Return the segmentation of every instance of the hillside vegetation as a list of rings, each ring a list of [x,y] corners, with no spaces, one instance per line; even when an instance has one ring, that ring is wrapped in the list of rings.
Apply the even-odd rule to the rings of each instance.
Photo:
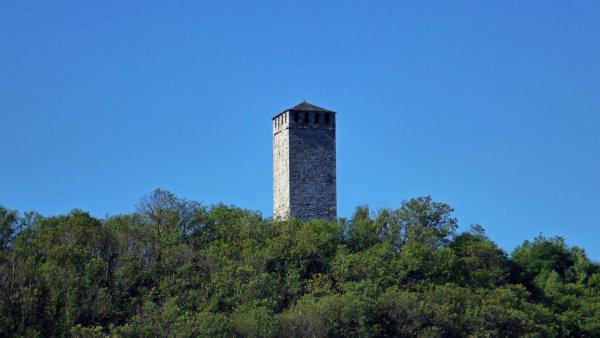
[[[256,337],[413,336],[434,337],[483,336],[499,337],[516,336],[547,337],[570,336],[600,336],[600,265],[589,260],[581,248],[567,246],[562,238],[537,237],[516,248],[509,256],[487,237],[481,225],[459,234],[451,206],[422,197],[404,202],[399,209],[373,211],[360,206],[349,220],[275,222],[249,210],[222,205],[207,206],[177,198],[169,192],[158,190],[141,200],[135,213],[97,219],[78,209],[65,216],[45,217],[35,213],[20,214],[0,206],[0,336],[149,337],[241,336]]]

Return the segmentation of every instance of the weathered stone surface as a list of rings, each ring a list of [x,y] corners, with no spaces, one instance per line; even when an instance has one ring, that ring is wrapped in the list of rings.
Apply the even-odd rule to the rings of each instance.
[[[335,113],[306,103],[301,104],[286,111],[273,118],[273,131],[274,135],[273,148],[274,200],[274,218],[280,220],[287,219],[292,215],[304,220],[317,219],[333,219],[337,217],[336,193],[336,153],[335,130]]]
[[[290,203],[289,172],[289,129],[283,129],[274,134],[273,160],[274,162],[273,170],[274,180],[274,219],[287,219],[289,215]]]

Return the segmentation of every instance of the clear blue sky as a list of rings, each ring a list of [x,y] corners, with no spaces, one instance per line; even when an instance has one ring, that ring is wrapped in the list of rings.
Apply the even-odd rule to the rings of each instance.
[[[582,246],[595,261],[600,259],[600,1],[414,1],[305,1],[99,1],[1,1],[0,6],[0,204],[21,211],[34,210],[46,215],[64,214],[77,207],[100,217],[133,211],[138,199],[158,187],[174,192],[177,196],[210,204],[221,201],[272,215],[272,115],[305,100],[338,112],[338,206],[340,216],[350,216],[357,205],[367,204],[373,208],[400,206],[401,201],[424,194],[453,206],[464,230],[472,223],[483,224],[489,236],[507,251],[538,234],[564,236],[569,244]]]

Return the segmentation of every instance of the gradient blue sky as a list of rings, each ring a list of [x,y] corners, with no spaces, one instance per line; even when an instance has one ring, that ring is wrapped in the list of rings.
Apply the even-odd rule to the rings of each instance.
[[[538,234],[564,236],[569,244],[584,247],[592,259],[600,261],[600,131],[600,1],[414,1],[303,1],[130,1],[1,1],[0,9],[0,203],[9,208],[55,216],[79,207],[99,217],[133,211],[139,198],[158,187],[172,191],[178,196],[208,204],[222,202],[260,211],[264,216],[272,216],[272,149],[271,116],[304,100],[338,112],[338,215],[350,216],[357,205],[367,204],[373,208],[400,206],[401,201],[424,194],[453,206],[463,230],[471,223],[483,224],[491,238],[507,251]]]

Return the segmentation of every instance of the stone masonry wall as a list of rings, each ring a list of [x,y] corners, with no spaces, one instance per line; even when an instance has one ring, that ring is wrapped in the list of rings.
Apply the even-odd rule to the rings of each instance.
[[[290,198],[289,177],[289,130],[281,118],[280,120],[273,120],[273,130],[274,134],[273,141],[273,176],[274,182],[273,186],[274,190],[273,196],[274,200],[274,218],[280,220],[289,218],[290,203],[289,205]]]
[[[289,162],[290,172],[290,213],[304,220],[315,219],[333,219],[337,217],[336,198],[336,172],[335,129],[315,128],[296,128],[290,129],[289,138],[290,158]]]
[[[295,216],[303,220],[320,219],[333,219],[337,218],[336,193],[336,155],[335,132],[335,114],[331,112],[301,112],[287,111],[273,118],[273,166],[274,188],[274,219],[279,220],[289,219],[290,216]],[[319,124],[315,120],[315,114],[319,114]]]

